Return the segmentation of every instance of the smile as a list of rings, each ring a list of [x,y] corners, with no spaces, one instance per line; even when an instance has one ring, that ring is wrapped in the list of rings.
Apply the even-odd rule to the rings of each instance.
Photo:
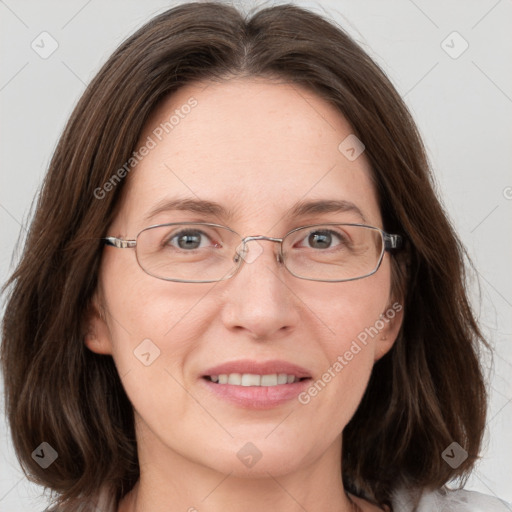
[[[229,374],[225,374],[206,376],[205,378],[214,383],[223,384],[228,384],[238,386],[255,386],[268,387],[298,382],[302,379],[292,374],[281,373],[267,374],[263,375],[247,373],[231,373]]]

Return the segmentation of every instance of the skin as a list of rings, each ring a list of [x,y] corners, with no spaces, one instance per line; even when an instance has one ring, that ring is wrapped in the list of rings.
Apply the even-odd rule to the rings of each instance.
[[[392,347],[401,324],[401,314],[396,315],[307,406],[294,399],[270,410],[247,410],[214,397],[199,380],[202,371],[214,365],[239,359],[281,359],[303,366],[317,379],[346,351],[360,332],[372,325],[392,304],[389,254],[385,254],[381,267],[373,276],[351,282],[329,283],[296,279],[275,259],[278,244],[261,240],[262,253],[251,263],[245,263],[235,277],[219,283],[171,283],[149,276],[138,266],[133,249],[104,249],[96,298],[96,313],[91,316],[86,345],[93,352],[112,355],[135,413],[141,476],[134,489],[121,502],[119,512],[201,511],[216,512],[276,510],[337,512],[354,510],[341,481],[342,431],[355,412],[365,390],[374,363]],[[370,168],[364,154],[351,162],[336,148],[353,130],[339,112],[315,94],[289,84],[254,78],[240,78],[185,86],[158,107],[140,137],[141,145],[156,127],[192,96],[199,102],[130,173],[120,210],[107,234],[133,239],[141,229],[151,224],[182,221],[202,221],[226,224],[243,236],[262,234],[278,238],[297,226],[326,222],[362,222],[354,212],[322,214],[293,219],[284,216],[294,202],[307,199],[343,199],[356,203],[370,226],[383,227]],[[173,196],[215,200],[234,211],[233,220],[183,211],[163,212],[146,224],[143,216],[162,199]],[[134,355],[133,350],[147,337],[159,348],[161,355],[146,367]],[[254,443],[263,456],[251,469],[242,464],[235,454],[248,442]],[[364,500],[351,497],[363,511],[382,510]]]

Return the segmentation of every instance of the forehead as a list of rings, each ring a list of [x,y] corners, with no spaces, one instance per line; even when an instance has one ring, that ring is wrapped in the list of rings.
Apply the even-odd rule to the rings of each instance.
[[[221,203],[235,222],[273,225],[300,201],[326,199],[355,203],[368,221],[379,225],[380,218],[369,164],[364,154],[351,161],[339,149],[339,144],[352,134],[351,126],[338,110],[317,95],[296,85],[257,78],[245,78],[214,82],[195,83],[183,87],[160,104],[146,124],[139,141],[138,148],[145,146],[149,148],[129,175],[126,192],[120,214],[127,225],[142,228],[148,213],[169,199],[194,199]]]

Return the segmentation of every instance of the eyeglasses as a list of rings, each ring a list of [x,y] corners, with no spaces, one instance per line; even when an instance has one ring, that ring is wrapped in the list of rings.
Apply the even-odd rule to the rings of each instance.
[[[149,275],[166,281],[205,283],[227,280],[236,274],[244,261],[251,264],[263,250],[260,244],[253,244],[250,250],[248,241],[265,240],[280,243],[280,251],[277,255],[277,261],[284,264],[285,268],[297,278],[316,281],[339,282],[361,279],[374,274],[380,266],[385,252],[401,248],[402,236],[394,234],[389,234],[378,228],[360,224],[347,224],[333,223],[309,225],[293,229],[282,238],[275,238],[264,236],[250,236],[243,238],[229,227],[212,223],[183,222],[154,225],[141,230],[133,241],[111,236],[102,239],[106,245],[122,248],[135,248],[138,264]]]

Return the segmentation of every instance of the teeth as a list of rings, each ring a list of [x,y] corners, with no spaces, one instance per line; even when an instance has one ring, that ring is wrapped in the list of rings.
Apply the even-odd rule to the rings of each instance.
[[[260,375],[250,374],[242,374],[241,378],[241,382],[242,386],[260,386],[261,381],[261,377]],[[229,383],[229,378],[228,381]]]
[[[230,374],[210,375],[210,381],[222,384],[228,384],[242,386],[258,386],[267,387],[297,382],[301,380],[293,375],[288,375],[284,373],[276,374],[269,374],[263,375],[244,373],[245,374],[235,373]]]
[[[243,374],[236,373],[232,373],[234,374],[229,374],[228,379],[228,384],[237,385],[241,385],[242,375]]]
[[[277,379],[277,384],[286,384],[287,382],[287,374],[278,374]]]
[[[263,375],[261,378],[261,385],[264,386],[274,386],[278,384],[278,378],[277,374],[272,374],[270,375]]]

